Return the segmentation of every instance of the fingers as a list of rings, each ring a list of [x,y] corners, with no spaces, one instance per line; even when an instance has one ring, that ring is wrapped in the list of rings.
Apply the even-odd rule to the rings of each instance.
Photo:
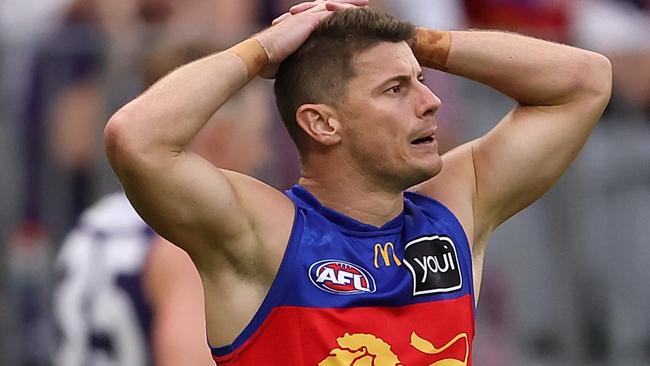
[[[312,2],[307,2],[298,4],[293,6],[289,9],[289,13],[294,14],[296,14],[313,8],[324,2],[318,1],[310,1]]]
[[[282,21],[288,17],[292,15],[291,13],[287,12],[283,14],[276,18],[272,21],[272,25],[274,25]]]
[[[342,3],[330,1],[325,2],[325,8],[330,11],[335,11],[340,9],[344,9],[354,7],[358,7],[352,4]]]
[[[326,10],[328,9],[324,9],[316,12],[314,12],[314,14],[319,20],[322,20],[332,14],[332,11]]]
[[[318,0],[298,4],[291,7],[288,12],[285,13],[276,18],[272,21],[272,25],[279,23],[286,19],[289,16],[304,12],[319,12],[326,10],[329,12],[352,7],[363,6],[367,6],[370,0],[332,0],[328,1],[324,0]]]
[[[333,0],[329,1],[319,0],[317,1],[305,2],[292,6],[289,10],[290,14],[295,14],[309,10],[319,6],[320,4],[321,8],[324,5],[332,9],[341,9],[356,6],[366,6],[369,4],[369,0]]]
[[[335,2],[339,3],[348,4],[356,6],[366,6],[369,4],[369,0],[334,0],[329,2]]]
[[[284,13],[272,21],[272,26],[284,20],[288,17],[299,13],[308,12],[316,12],[326,10],[325,2],[317,2],[316,1],[309,3],[302,3],[290,8],[289,12]]]

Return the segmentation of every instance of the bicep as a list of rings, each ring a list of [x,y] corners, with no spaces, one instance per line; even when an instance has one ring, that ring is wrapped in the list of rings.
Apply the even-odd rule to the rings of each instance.
[[[476,173],[476,193],[475,216],[484,231],[490,231],[510,217],[530,204],[548,190],[559,178],[576,156],[587,139],[602,111],[597,111],[586,103],[570,103],[565,105],[555,106],[519,106],[505,116],[503,120],[487,134],[474,142],[472,158]]]
[[[184,151],[175,156],[166,157],[164,167],[161,163],[151,164],[143,162],[131,167],[130,172],[121,175],[121,179],[130,200],[138,212],[152,228],[165,237],[187,250],[195,250],[199,245],[202,249],[220,239],[236,237],[249,230],[250,222],[241,205],[238,192],[234,184],[226,177],[222,171],[198,155]]]

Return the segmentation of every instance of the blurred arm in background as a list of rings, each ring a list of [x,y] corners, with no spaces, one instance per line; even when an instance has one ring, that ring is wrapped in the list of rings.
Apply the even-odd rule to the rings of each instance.
[[[203,291],[200,278],[197,270],[186,252],[162,238],[158,237],[153,242],[151,251],[144,273],[144,283],[150,299],[153,312],[152,341],[152,349],[154,361],[156,366],[201,365],[214,365],[207,342]]]

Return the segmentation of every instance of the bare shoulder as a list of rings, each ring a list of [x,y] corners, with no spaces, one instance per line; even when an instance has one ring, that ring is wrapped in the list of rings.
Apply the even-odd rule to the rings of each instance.
[[[234,188],[237,197],[246,213],[255,220],[255,224],[261,224],[267,220],[271,220],[279,224],[285,222],[291,225],[294,213],[294,207],[292,202],[284,193],[273,187],[253,177],[237,172],[221,169]]]
[[[255,178],[245,174],[224,169],[220,169],[234,187],[240,199],[244,202],[248,200],[255,200],[262,205],[267,204],[280,205],[285,204],[289,206],[292,206],[291,200],[283,193],[277,189]]]
[[[442,170],[434,177],[414,187],[412,191],[422,194],[438,201],[451,210],[461,223],[470,243],[474,243],[474,219],[473,206],[475,194],[475,175],[473,161],[474,141],[470,141],[451,150],[442,156],[443,163]]]
[[[233,187],[242,208],[251,221],[254,233],[259,246],[271,255],[270,261],[279,262],[283,255],[292,229],[295,213],[295,207],[293,203],[284,193],[269,185],[253,177],[232,171],[222,170]]]

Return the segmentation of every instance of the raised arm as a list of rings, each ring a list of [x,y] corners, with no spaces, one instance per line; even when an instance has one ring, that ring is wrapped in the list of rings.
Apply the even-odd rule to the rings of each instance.
[[[489,133],[446,154],[441,174],[419,188],[444,201],[459,213],[475,243],[481,243],[497,226],[541,196],[563,173],[582,147],[608,103],[611,89],[611,68],[608,60],[599,54],[559,44],[509,33],[482,31],[440,32],[419,28],[414,51],[423,66],[433,67],[483,83],[513,98],[519,104],[499,122]]]
[[[110,120],[105,130],[106,152],[111,163],[130,199],[139,212],[154,229],[180,244],[190,242],[187,231],[200,230],[203,234],[221,238],[205,231],[220,231],[224,235],[234,235],[246,229],[246,220],[240,207],[235,198],[235,191],[223,174],[216,168],[200,157],[187,151],[185,147],[221,105],[247,82],[256,71],[266,63],[264,50],[257,40],[252,39],[237,46],[259,52],[240,57],[236,51],[229,50],[195,61],[176,70],[157,82],[144,93],[118,111]],[[231,217],[218,208],[231,201],[236,201]],[[207,225],[208,219],[222,224],[215,229]]]
[[[110,120],[105,130],[106,149],[108,157],[135,208],[156,231],[192,254],[198,248],[208,248],[218,242],[241,242],[240,237],[255,237],[257,229],[287,224],[272,221],[291,216],[292,205],[282,194],[246,176],[221,170],[186,149],[187,145],[222,104],[259,72],[262,67],[280,62],[300,46],[321,20],[337,9],[354,1],[343,1],[340,3],[323,3],[308,11],[286,17],[270,28],[227,50],[187,64],[161,79],[140,96],[118,111]],[[275,215],[271,216],[265,206],[274,207]],[[262,223],[256,221],[266,214],[268,220]]]

